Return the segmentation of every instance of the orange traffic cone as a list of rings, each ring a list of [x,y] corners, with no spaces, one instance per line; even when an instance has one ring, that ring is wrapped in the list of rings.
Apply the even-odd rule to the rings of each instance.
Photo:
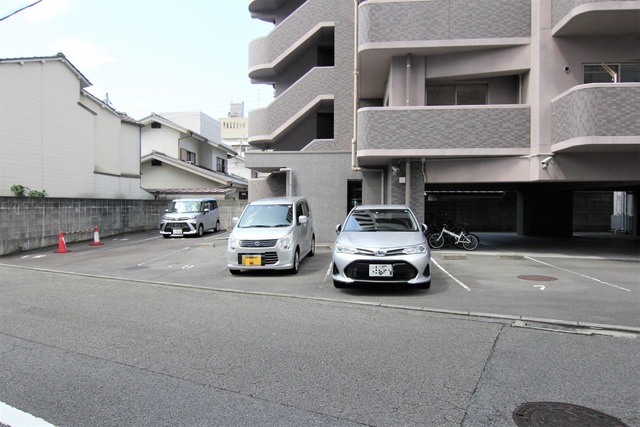
[[[104,244],[100,242],[98,227],[97,225],[94,229],[94,238],[93,242],[89,245],[95,246],[102,245]]]
[[[59,234],[59,240],[58,251],[57,249],[56,253],[64,253],[68,252],[66,245],[66,243],[64,238],[64,234],[61,230]]]

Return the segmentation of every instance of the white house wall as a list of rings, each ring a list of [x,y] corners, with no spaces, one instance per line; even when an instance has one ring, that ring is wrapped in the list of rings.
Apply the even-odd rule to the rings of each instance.
[[[154,150],[163,153],[168,156],[174,158],[179,159],[179,147],[176,143],[180,137],[180,132],[164,125],[158,129],[154,129],[149,126],[144,127],[142,130],[142,140],[141,155],[143,156],[149,154]]]
[[[0,196],[12,196],[11,185],[18,184],[37,191],[45,190],[48,197],[91,198],[151,198],[152,196],[140,189],[139,168],[139,132],[137,126],[123,124],[120,117],[90,96],[82,95],[81,81],[62,58],[44,58],[38,61],[8,62],[0,63]],[[130,128],[121,134],[123,126]]]
[[[214,187],[211,180],[181,169],[173,167],[167,164],[162,164],[162,166],[152,166],[150,161],[141,166],[144,179],[144,187],[150,190],[170,188],[178,189],[193,188],[210,188]]]
[[[26,62],[22,65],[8,64],[2,66],[3,97],[2,114],[2,154],[3,183],[0,194],[11,195],[10,185],[19,184],[35,190],[45,190],[51,197],[93,197],[93,144],[94,130],[93,115],[78,105],[80,91],[78,79],[61,62]],[[26,77],[22,70],[28,70]]]
[[[120,150],[120,164],[122,175],[131,175],[140,176],[140,127],[135,124],[131,124],[123,122],[120,128],[119,140]]]

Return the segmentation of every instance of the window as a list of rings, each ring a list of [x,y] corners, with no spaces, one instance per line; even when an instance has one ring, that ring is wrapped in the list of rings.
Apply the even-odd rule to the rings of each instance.
[[[226,173],[226,163],[227,163],[226,159],[225,159],[218,157],[217,156],[216,163],[216,171],[219,172]]]
[[[354,207],[362,204],[362,180],[347,180],[347,213],[349,213]]]
[[[583,84],[594,83],[607,83],[630,82],[640,82],[640,63],[627,63],[623,64],[617,63],[603,63],[599,64],[585,64],[583,67]]]
[[[161,124],[157,122],[155,122],[155,121],[151,123],[151,128],[154,129],[159,129],[161,128]]]
[[[181,148],[180,151],[180,160],[192,164],[196,164],[196,154],[185,149]]]
[[[428,86],[426,90],[427,92],[427,106],[452,105],[486,105],[488,102],[488,84],[449,84],[451,85]]]

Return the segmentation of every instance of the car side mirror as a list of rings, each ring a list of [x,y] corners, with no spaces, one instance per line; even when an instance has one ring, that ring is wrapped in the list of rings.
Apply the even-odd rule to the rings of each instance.
[[[239,218],[237,217],[233,217],[232,220],[232,226],[235,227],[239,221]]]
[[[205,208],[203,212],[205,213],[205,214],[209,212],[211,210],[209,208]]]
[[[308,220],[308,217],[304,215],[301,215],[298,220],[299,224],[302,225],[307,224]]]
[[[336,230],[336,234],[340,234],[342,227],[342,225],[340,224],[338,224],[335,229]]]
[[[422,226],[423,232],[426,234],[428,231],[428,227],[427,225],[423,223]]]

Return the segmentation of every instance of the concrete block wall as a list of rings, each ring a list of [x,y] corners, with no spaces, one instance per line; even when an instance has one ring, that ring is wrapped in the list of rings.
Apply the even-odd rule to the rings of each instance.
[[[65,232],[65,242],[92,240],[94,227],[99,227],[100,238],[126,233],[157,229],[162,215],[168,204],[168,200],[127,200],[93,199],[41,198],[32,198],[0,197],[0,255],[58,245],[60,231]],[[221,228],[231,228],[231,220],[233,216],[239,216],[247,201],[219,200]]]

